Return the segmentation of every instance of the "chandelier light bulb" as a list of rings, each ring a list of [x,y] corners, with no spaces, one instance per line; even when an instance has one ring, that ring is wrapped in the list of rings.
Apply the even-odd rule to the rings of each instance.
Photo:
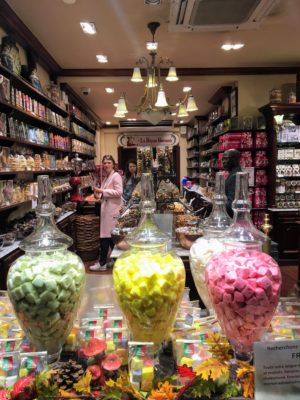
[[[114,115],[115,118],[125,118],[125,113],[118,112],[116,111]]]
[[[197,111],[198,109],[198,108],[196,104],[194,96],[191,93],[188,97],[186,110],[188,111],[186,112],[190,112]]]
[[[153,74],[149,74],[148,79],[147,87],[149,88],[153,88],[157,86],[156,79],[154,75]]]
[[[156,107],[161,107],[159,108],[168,107],[168,104],[166,98],[165,93],[162,86],[160,86],[160,88],[158,92],[157,100],[155,104]]]
[[[179,108],[177,116],[180,118],[182,118],[188,116],[188,113],[186,107],[184,103],[181,103],[179,106]]]
[[[168,81],[174,82],[172,81],[178,81],[178,79],[179,79],[177,75],[175,66],[171,66],[169,67],[168,76],[166,78],[167,82]]]
[[[143,80],[142,75],[141,77],[141,72],[139,67],[134,67],[133,72],[131,79],[132,82],[142,82]]]
[[[146,42],[146,46],[147,50],[152,51],[154,51],[158,49],[158,42],[150,41],[152,42]]]
[[[128,113],[127,107],[126,104],[125,97],[123,96],[121,96],[118,101],[118,105],[116,110],[116,114],[124,114]]]

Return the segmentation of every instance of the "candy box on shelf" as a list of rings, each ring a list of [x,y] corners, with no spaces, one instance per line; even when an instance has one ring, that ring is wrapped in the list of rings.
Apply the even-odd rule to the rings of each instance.
[[[262,208],[266,206],[267,204],[267,197],[266,188],[255,188],[254,197],[254,203],[253,203],[255,208]]]
[[[134,387],[138,390],[147,391],[145,392],[151,391],[154,377],[154,367],[156,363],[156,356],[154,344],[153,342],[129,342],[129,361],[128,363],[129,367],[129,371],[130,381]]]
[[[253,142],[252,133],[250,132],[243,132],[241,135],[241,139],[240,148],[252,148],[253,146]]]
[[[241,167],[252,167],[252,155],[250,151],[245,151],[241,153],[240,163]]]
[[[255,171],[255,181],[256,185],[267,185],[268,181],[267,173],[266,170],[262,169]]]
[[[254,166],[259,167],[264,167],[268,165],[268,159],[266,153],[266,151],[257,151],[255,155],[254,162]]]
[[[267,132],[256,132],[255,137],[255,147],[258,148],[267,148],[268,146],[268,141]]]

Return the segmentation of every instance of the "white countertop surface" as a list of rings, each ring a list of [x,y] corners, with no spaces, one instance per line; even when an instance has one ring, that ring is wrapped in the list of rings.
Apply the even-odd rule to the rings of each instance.
[[[190,251],[185,249],[184,249],[177,244],[176,244],[172,246],[172,250],[175,250],[176,253],[179,257],[184,258],[188,258],[189,256]],[[116,246],[115,246],[111,254],[111,258],[117,258],[125,251],[117,249]]]

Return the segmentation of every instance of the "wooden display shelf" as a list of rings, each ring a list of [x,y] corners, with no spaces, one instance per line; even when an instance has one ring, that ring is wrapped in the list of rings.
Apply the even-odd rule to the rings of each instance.
[[[81,126],[85,129],[94,134],[96,134],[96,130],[91,127],[86,123],[79,118],[73,113],[71,115],[71,120],[77,124]]]
[[[211,138],[215,139],[228,133],[237,133],[235,134],[242,133],[251,133],[262,132],[266,132],[266,131],[265,127],[264,129],[253,129],[249,130],[245,129],[231,129],[217,133]]]
[[[50,150],[56,151],[64,153],[69,153],[72,151],[68,149],[61,149],[54,147],[46,145],[39,144],[17,138],[6,137],[4,136],[0,136],[0,141],[8,142],[12,143],[16,143],[32,147],[35,147]]]
[[[23,205],[31,204],[31,200],[25,200],[27,201],[23,201],[18,203],[14,203],[7,206],[1,207],[0,208],[0,212],[6,211],[14,208]]]
[[[70,136],[71,132],[54,124],[51,122],[37,116],[26,111],[7,102],[0,101],[0,111],[6,112],[9,116],[13,115],[16,119],[29,124],[36,126],[42,127],[48,130],[52,130],[59,134],[66,136]]]
[[[38,90],[34,87],[27,81],[20,76],[7,69],[7,68],[0,64],[0,73],[10,79],[14,86],[20,90],[24,90],[31,98],[31,96],[38,101],[49,108],[53,111],[59,114],[64,117],[68,117],[68,111],[60,106],[54,102],[47,96]]]
[[[95,145],[95,143],[90,141],[90,140],[87,139],[77,135],[74,133],[70,133],[70,137],[73,139],[75,139],[83,142],[93,146]]]
[[[277,146],[281,148],[284,147],[288,148],[291,147],[296,147],[300,146],[300,142],[277,142]]]
[[[96,157],[96,153],[95,155],[91,155],[86,153],[82,153],[77,151],[72,150],[71,152],[70,150],[70,153],[75,154],[77,154],[84,157],[89,158],[94,158]]]
[[[68,169],[70,170],[66,170],[60,169],[62,170],[27,170],[9,171],[0,171],[0,175],[3,176],[8,175],[27,174],[38,174],[45,173],[43,174],[56,173],[64,173],[62,172],[69,173],[73,171],[74,170]]]

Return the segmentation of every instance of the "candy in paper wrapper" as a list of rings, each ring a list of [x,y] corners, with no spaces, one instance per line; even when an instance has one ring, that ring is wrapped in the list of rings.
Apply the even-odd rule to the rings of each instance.
[[[47,368],[47,352],[30,352],[28,353],[21,353],[20,356],[20,366],[19,377],[25,377],[29,375],[34,375],[34,376],[42,372],[43,371]]]
[[[8,388],[14,385],[18,378],[18,376],[20,365],[20,352],[16,351],[17,352],[9,352],[0,354],[0,387],[3,388]]]
[[[281,286],[281,274],[277,263],[268,255],[257,250],[237,249],[233,249],[221,253],[212,257],[206,269],[206,282],[211,300],[221,326],[227,337],[238,351],[245,352],[252,351],[253,342],[258,341],[264,332],[269,326],[277,305],[279,298]]]
[[[79,325],[83,327],[86,326],[90,328],[96,327],[100,328],[104,331],[105,328],[104,323],[104,318],[102,317],[90,317],[86,318],[82,318]]]
[[[151,391],[153,383],[154,375],[154,367],[156,363],[156,359],[155,348],[154,343],[148,342],[128,342],[129,350],[129,363],[128,361],[130,381],[134,386],[138,390],[147,391]]]
[[[192,340],[180,339],[176,341],[176,355],[177,365],[181,366],[185,365],[189,367],[195,368],[197,366],[202,362],[211,356],[208,346],[201,340]]]
[[[128,347],[129,333],[127,328],[107,328],[105,332],[105,335],[107,347],[107,353],[114,352],[120,357],[122,361],[122,365],[127,365],[128,363]]]

